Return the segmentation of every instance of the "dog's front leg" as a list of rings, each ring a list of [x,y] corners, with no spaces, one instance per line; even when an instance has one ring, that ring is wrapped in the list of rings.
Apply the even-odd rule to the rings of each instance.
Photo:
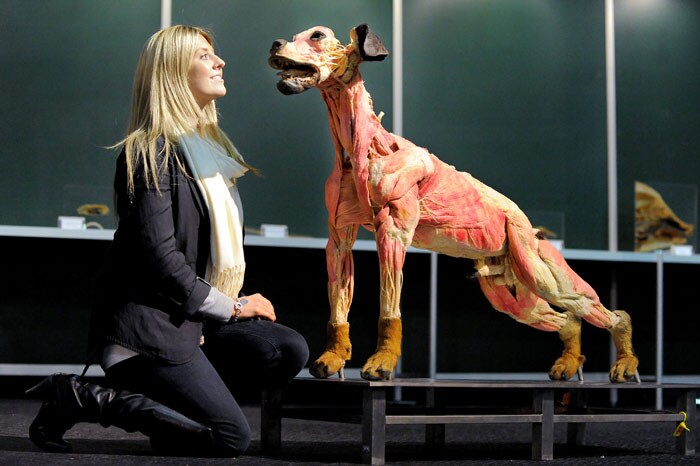
[[[405,260],[406,250],[410,246],[418,219],[417,187],[402,198],[387,204],[375,214],[374,224],[380,265],[380,315],[376,350],[363,367],[361,373],[362,378],[370,380],[383,380],[390,379],[401,353],[402,327],[401,322],[400,301],[403,277],[402,270]]]
[[[351,344],[349,336],[349,327],[348,316],[353,296],[354,282],[354,265],[352,253],[352,247],[357,237],[358,225],[351,225],[338,229],[331,226],[329,239],[326,249],[326,257],[328,277],[328,289],[331,312],[330,319],[327,325],[327,345],[325,351],[309,368],[310,373],[317,378],[326,378],[336,373],[342,378],[344,377],[343,370],[345,364],[351,357]]]

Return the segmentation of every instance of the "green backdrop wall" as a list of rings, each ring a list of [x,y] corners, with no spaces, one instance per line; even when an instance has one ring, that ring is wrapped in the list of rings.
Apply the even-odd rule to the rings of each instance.
[[[564,220],[561,229],[569,248],[607,248],[607,221],[604,0],[403,0],[404,74],[404,135],[513,198],[527,213],[560,215]],[[0,173],[4,174],[0,189],[0,224],[55,225],[57,216],[74,214],[75,206],[85,202],[109,203],[115,154],[103,148],[122,138],[129,112],[131,79],[141,45],[160,25],[160,0],[92,1],[0,0]],[[323,186],[334,155],[323,105],[317,91],[287,98],[275,90],[276,75],[265,63],[271,42],[318,24],[330,26],[344,42],[351,27],[366,21],[392,52],[392,0],[352,0],[334,3],[321,0],[198,1],[172,0],[173,23],[189,23],[211,28],[225,61],[229,94],[219,102],[222,124],[249,162],[261,169],[264,177],[247,176],[241,184],[248,227],[270,222],[288,224],[293,235],[326,236]],[[632,248],[632,184],[635,179],[696,185],[699,171],[697,152],[700,124],[700,27],[700,4],[694,1],[654,2],[616,0],[620,236],[622,249]],[[392,129],[392,55],[385,62],[366,64],[362,70],[377,111],[385,111],[384,125]]]
[[[0,184],[0,224],[41,225],[56,226],[58,215],[76,215],[74,201],[111,203],[111,186],[114,169],[114,158],[104,147],[113,144],[123,136],[129,112],[130,90],[138,53],[145,40],[160,25],[160,0],[122,0],[118,2],[83,0],[52,1],[40,0],[1,0],[0,5],[0,117],[0,172],[4,181]]]

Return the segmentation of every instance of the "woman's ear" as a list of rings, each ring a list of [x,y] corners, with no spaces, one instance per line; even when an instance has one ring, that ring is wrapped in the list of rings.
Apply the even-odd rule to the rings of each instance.
[[[362,24],[354,28],[358,41],[360,54],[364,61],[380,61],[388,56],[388,52],[377,35],[372,32],[366,24]]]

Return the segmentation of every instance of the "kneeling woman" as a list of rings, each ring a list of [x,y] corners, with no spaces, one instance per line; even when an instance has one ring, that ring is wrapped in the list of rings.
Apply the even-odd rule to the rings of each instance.
[[[230,390],[252,385],[284,384],[299,372],[308,359],[308,347],[302,335],[277,323],[273,305],[259,293],[240,296],[245,266],[243,250],[242,209],[235,181],[250,168],[218,125],[214,100],[227,94],[223,76],[224,61],[215,54],[209,33],[190,26],[172,26],[153,35],[143,49],[135,75],[129,128],[118,158],[114,186],[119,223],[103,269],[98,279],[96,304],[91,324],[90,347],[99,354],[111,389],[83,381],[75,375],[54,374],[27,392],[41,395],[45,400],[29,431],[30,439],[43,449],[58,452],[72,451],[62,435],[77,422],[97,422],[147,434],[154,448],[168,453],[210,456],[239,456],[250,444],[250,427]]]

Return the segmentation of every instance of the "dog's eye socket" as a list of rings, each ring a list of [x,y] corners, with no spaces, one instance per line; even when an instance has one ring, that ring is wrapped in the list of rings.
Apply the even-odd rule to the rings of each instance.
[[[311,40],[315,41],[319,41],[325,38],[326,36],[323,32],[319,31],[315,31],[310,37]]]

